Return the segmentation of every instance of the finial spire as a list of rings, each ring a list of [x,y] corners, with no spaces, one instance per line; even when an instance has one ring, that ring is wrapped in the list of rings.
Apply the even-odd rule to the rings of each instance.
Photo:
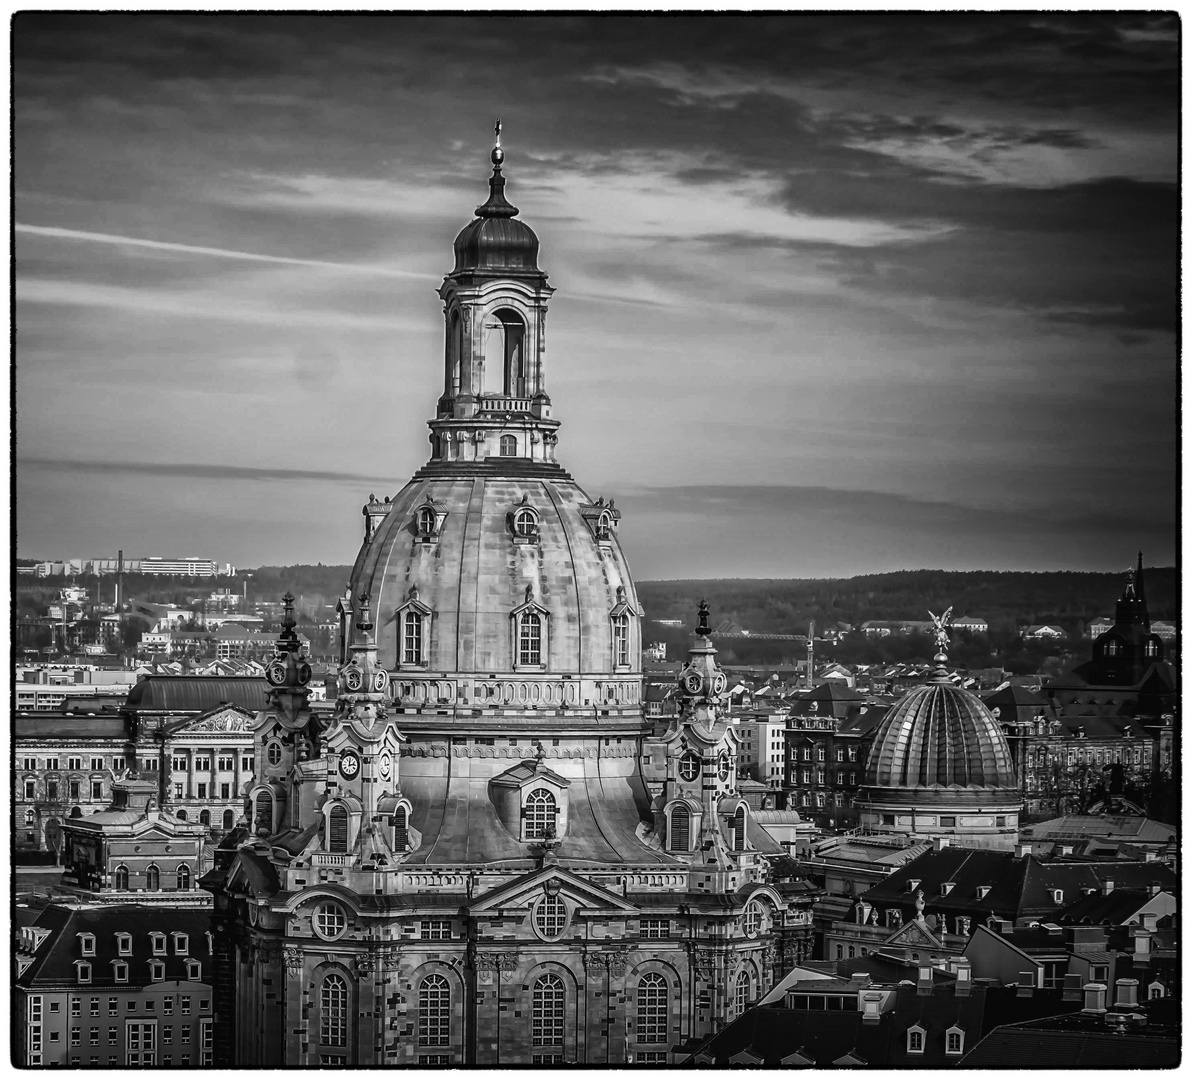
[[[504,158],[504,153],[501,147],[501,141],[502,121],[497,117],[494,127],[494,134],[495,140],[494,147],[491,154],[491,159],[495,168],[499,170]]]
[[[934,658],[935,662],[941,666],[947,663],[947,651],[949,643],[949,636],[948,629],[951,624],[951,618],[953,609],[950,605],[943,614],[938,616],[929,610],[928,613],[934,625],[933,633],[937,647],[937,653]]]
[[[709,623],[709,608],[706,599],[701,599],[699,606],[699,621],[695,633],[700,636],[709,637],[711,633]]]

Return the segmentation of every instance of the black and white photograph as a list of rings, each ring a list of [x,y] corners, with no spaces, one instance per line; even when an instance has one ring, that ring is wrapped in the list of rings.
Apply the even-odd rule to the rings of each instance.
[[[1181,1063],[1179,912],[1181,797],[1181,15],[1138,10],[567,11],[27,10],[10,14],[10,1065],[23,1069],[894,1069],[1171,1070]]]

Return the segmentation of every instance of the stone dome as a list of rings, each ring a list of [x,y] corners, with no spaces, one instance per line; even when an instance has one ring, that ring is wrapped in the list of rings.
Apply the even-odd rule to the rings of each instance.
[[[930,683],[910,689],[879,724],[867,761],[864,784],[870,796],[885,803],[898,802],[915,803],[919,795],[937,796],[947,791],[950,802],[981,803],[985,793],[999,801],[1018,790],[1010,748],[998,722],[977,696],[951,683],[941,672]]]
[[[544,616],[541,677],[641,675],[637,600],[629,569],[615,536],[616,509],[595,502],[562,470],[502,470],[492,461],[492,473],[470,463],[455,470],[441,467],[421,470],[391,502],[366,506],[377,519],[355,562],[351,577],[351,597],[370,594],[379,662],[400,677],[405,666],[399,653],[399,623],[403,609],[412,604],[428,614],[424,660],[412,674],[481,675],[515,673],[515,613],[529,604]],[[630,614],[627,664],[618,664],[614,655],[613,618],[623,612]],[[517,536],[517,514],[530,525],[530,536]],[[421,529],[433,517],[433,536]]]

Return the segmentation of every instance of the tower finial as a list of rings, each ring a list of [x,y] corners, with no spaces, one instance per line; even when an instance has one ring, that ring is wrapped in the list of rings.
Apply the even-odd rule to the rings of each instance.
[[[933,624],[933,633],[938,651],[934,659],[937,664],[944,666],[947,662],[947,651],[949,644],[949,636],[948,629],[951,624],[951,620],[953,608],[949,606],[943,614],[938,616],[929,610],[928,612]],[[937,674],[946,674],[942,667],[937,670]]]
[[[495,144],[491,154],[491,159],[495,168],[499,170],[504,158],[504,153],[501,147],[501,138],[502,124],[501,119],[497,117],[494,127]]]

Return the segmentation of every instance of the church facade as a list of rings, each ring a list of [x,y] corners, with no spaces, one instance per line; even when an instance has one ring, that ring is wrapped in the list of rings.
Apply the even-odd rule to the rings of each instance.
[[[552,289],[537,264],[538,240],[505,197],[499,133],[488,198],[455,241],[455,265],[440,290],[446,324],[442,392],[430,426],[431,458],[394,497],[370,498],[363,510],[364,540],[341,604],[339,693],[333,713],[315,715],[309,705],[310,672],[289,616],[268,673],[268,703],[255,717],[253,781],[244,819],[225,841],[203,886],[215,896],[215,1066],[423,1065],[440,1066],[662,1063],[738,1014],[811,949],[813,889],[778,879],[783,850],[757,824],[737,785],[737,735],[727,717],[727,680],[717,665],[705,608],[678,683],[679,715],[647,719],[641,694],[641,608],[617,537],[620,515],[612,501],[588,496],[555,459],[559,428],[546,387],[546,312]]]

